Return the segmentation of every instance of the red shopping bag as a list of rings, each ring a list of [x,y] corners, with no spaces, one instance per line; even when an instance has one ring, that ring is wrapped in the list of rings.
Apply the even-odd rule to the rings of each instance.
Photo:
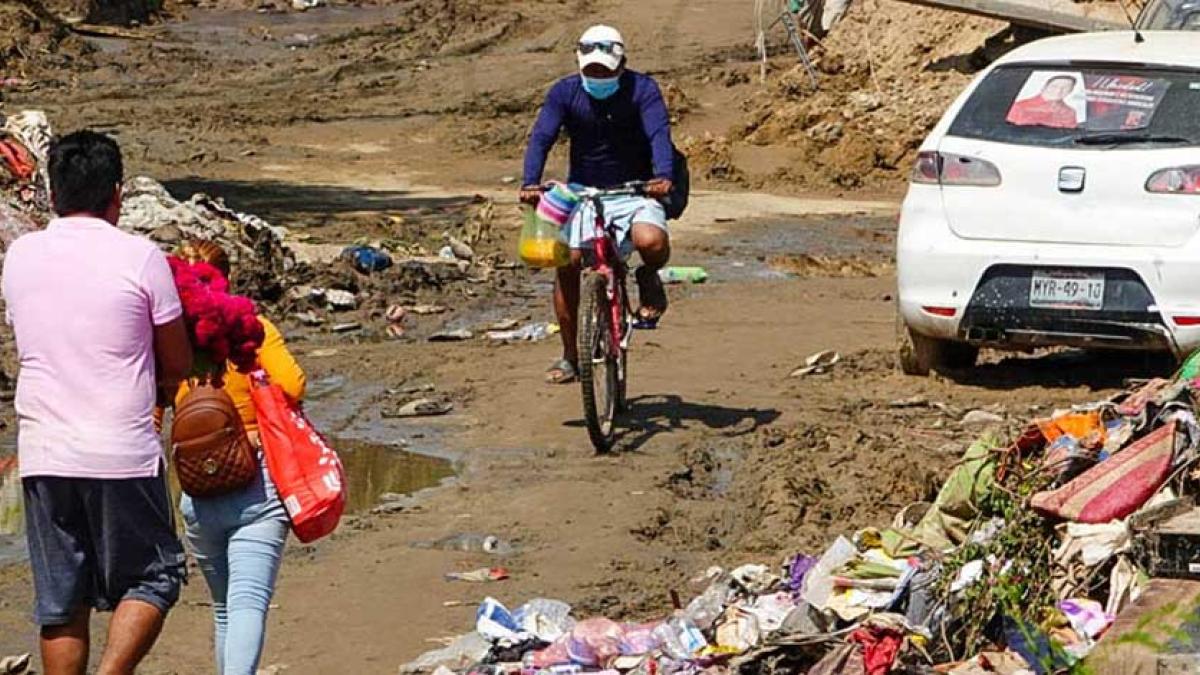
[[[251,392],[256,411],[260,436],[269,473],[277,487],[280,498],[290,518],[293,531],[300,541],[309,543],[327,535],[335,530],[345,507],[346,489],[344,470],[340,458],[311,423],[297,404],[290,401],[279,386],[269,383],[265,373],[259,371],[253,374]]]

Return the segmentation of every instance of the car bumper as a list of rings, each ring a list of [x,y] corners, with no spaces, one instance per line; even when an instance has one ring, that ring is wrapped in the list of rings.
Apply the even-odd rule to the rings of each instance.
[[[899,312],[907,326],[926,336],[993,346],[1019,348],[1055,345],[1162,350],[1184,355],[1200,347],[1200,325],[1185,325],[1188,317],[1200,317],[1200,241],[1176,248],[1123,247],[1117,246],[965,240],[954,235],[943,219],[940,202],[915,185],[903,207],[897,247]],[[1033,269],[1086,269],[1104,271],[1110,291],[1124,284],[1126,292],[1112,298],[1107,291],[1103,309],[1097,311],[1036,309],[1029,306],[1029,279]]]

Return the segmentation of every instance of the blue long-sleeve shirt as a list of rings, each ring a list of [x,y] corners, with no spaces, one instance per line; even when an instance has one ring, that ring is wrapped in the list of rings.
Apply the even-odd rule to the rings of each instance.
[[[565,125],[570,141],[570,160],[568,181],[594,187],[612,187],[630,181],[673,177],[673,152],[667,108],[659,86],[651,76],[632,71],[622,73],[619,92],[605,100],[592,99],[583,88],[581,76],[577,74],[560,80],[550,90],[533,128],[524,161],[524,185],[535,185],[541,182],[548,155]]]

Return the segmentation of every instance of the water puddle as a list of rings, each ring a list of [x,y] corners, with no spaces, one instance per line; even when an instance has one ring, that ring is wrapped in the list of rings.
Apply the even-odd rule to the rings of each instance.
[[[16,456],[11,454],[0,456],[0,564],[22,559],[25,553],[24,530],[24,520],[22,507],[23,497],[20,479],[17,470]]]
[[[787,269],[770,265],[767,260],[778,257],[813,255],[835,258],[854,258],[870,260],[887,260],[894,252],[894,217],[855,214],[828,216],[773,217],[741,223],[720,236],[711,248],[714,254],[700,261],[710,272],[710,278],[725,281],[763,281],[787,279],[792,276]]]
[[[453,464],[447,459],[413,453],[396,446],[351,439],[333,439],[332,444],[338,451],[343,462],[349,487],[349,500],[346,513],[357,513],[369,510],[379,503],[380,497],[387,493],[412,494],[424,489],[437,486],[454,475]],[[24,536],[23,498],[16,457],[5,449],[0,456],[0,565],[24,560],[26,551]],[[178,498],[178,488],[172,485],[174,496]]]

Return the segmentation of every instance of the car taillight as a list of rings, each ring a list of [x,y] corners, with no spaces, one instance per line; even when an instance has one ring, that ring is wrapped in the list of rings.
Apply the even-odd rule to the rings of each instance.
[[[922,184],[938,184],[940,172],[940,157],[939,153],[930,151],[923,151],[918,154],[916,162],[912,170],[910,177],[911,182]]]
[[[1001,185],[1001,176],[997,167],[992,163],[982,159],[953,154],[930,151],[924,151],[919,154],[910,176],[911,182],[921,184],[939,184],[945,186],[964,186],[987,187]]]
[[[1145,188],[1148,192],[1162,194],[1200,194],[1200,165],[1166,168],[1153,173],[1146,182]]]

